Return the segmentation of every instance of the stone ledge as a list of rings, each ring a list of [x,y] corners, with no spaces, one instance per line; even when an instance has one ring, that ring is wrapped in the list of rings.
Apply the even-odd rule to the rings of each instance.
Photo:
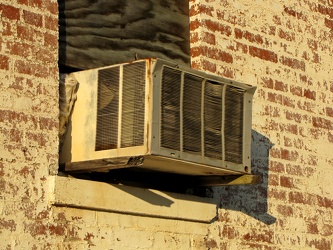
[[[50,186],[51,198],[50,203],[55,206],[73,207],[93,210],[152,217],[202,222],[209,223],[215,219],[217,215],[217,210],[216,205],[212,199],[182,194],[168,192],[164,192],[153,190],[105,183],[58,176],[50,176]]]

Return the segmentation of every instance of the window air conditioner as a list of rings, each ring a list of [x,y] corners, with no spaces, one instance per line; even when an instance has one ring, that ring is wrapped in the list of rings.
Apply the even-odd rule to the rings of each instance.
[[[66,171],[95,171],[100,172],[118,168],[133,167],[172,173],[201,176],[241,175],[251,173],[251,120],[252,98],[256,88],[251,86],[208,74],[161,59],[145,59],[132,62],[72,73],[79,83],[77,98],[72,114],[70,123],[61,149],[60,160]]]

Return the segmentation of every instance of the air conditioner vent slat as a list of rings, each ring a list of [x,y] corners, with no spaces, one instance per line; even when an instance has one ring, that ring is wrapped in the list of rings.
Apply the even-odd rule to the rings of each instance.
[[[201,154],[201,120],[201,100],[202,86],[203,78],[198,77],[190,74],[184,74],[183,106],[182,110],[183,114],[183,151],[192,153],[197,154]]]
[[[225,141],[225,160],[228,161],[238,163],[242,163],[243,159],[243,123],[244,101],[244,90],[231,86],[227,86],[225,100],[225,123],[224,127]]]
[[[115,149],[117,146],[118,122],[119,93],[119,67],[115,67],[111,68],[98,70],[98,75],[97,112],[96,137],[95,146],[95,150],[98,151],[102,150]]]
[[[162,85],[161,89],[162,93],[161,110],[161,146],[167,148],[175,150],[180,150],[180,101],[181,79],[181,72],[177,70],[165,67],[162,74]]]
[[[121,148],[143,145],[144,141],[144,123],[145,101],[145,72],[146,74],[145,62],[141,62],[139,63],[128,64],[123,66],[123,78],[122,85],[123,83],[122,100],[122,106],[121,139]]]
[[[208,81],[205,84],[204,107],[204,136],[205,156],[221,160],[222,158],[222,138],[221,134],[222,122],[222,95],[223,85],[220,83]]]

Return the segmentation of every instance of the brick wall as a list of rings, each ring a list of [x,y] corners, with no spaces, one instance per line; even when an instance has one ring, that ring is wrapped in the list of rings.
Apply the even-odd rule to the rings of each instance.
[[[53,207],[48,204],[48,176],[57,172],[58,148],[58,49],[57,2],[50,0],[3,0],[0,4],[0,101],[0,249],[235,249],[331,249],[333,238],[332,214],[333,208],[333,186],[331,180],[333,172],[333,124],[333,46],[333,0],[306,1],[288,1],[190,0],[192,67],[258,86],[254,101],[252,141],[253,172],[262,175],[263,181],[260,185],[243,187],[214,188],[214,195],[219,207],[217,220],[210,224],[153,218],[72,208]]]
[[[39,232],[48,231],[51,235],[55,233],[53,225],[44,223],[48,218],[49,211],[47,207],[45,194],[46,182],[48,175],[57,171],[58,152],[58,70],[57,65],[58,51],[58,24],[57,17],[58,9],[56,1],[50,0],[2,0],[0,4],[0,131],[0,249],[32,249],[39,242],[33,240]]]
[[[192,63],[193,67],[258,86],[254,99],[252,160],[254,172],[263,176],[263,184],[252,187],[237,187],[216,189],[216,194],[220,200],[219,221],[211,225],[210,242],[215,248],[228,249],[329,249],[333,248],[332,237],[333,186],[330,179],[333,175],[333,142],[332,138],[333,120],[332,112],[333,96],[333,46],[333,1],[209,1],[191,1],[191,23]]]

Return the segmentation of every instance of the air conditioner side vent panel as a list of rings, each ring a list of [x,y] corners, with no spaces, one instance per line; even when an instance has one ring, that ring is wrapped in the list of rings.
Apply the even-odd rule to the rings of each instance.
[[[143,145],[144,141],[144,131],[145,105],[146,63],[144,61],[136,63],[128,64],[123,66],[122,92],[121,129],[121,148],[137,146]]]
[[[100,69],[98,73],[97,114],[96,134],[95,147],[96,151],[104,150],[113,149],[117,148],[118,128],[118,119],[119,97],[119,67],[112,67],[114,68]]]

